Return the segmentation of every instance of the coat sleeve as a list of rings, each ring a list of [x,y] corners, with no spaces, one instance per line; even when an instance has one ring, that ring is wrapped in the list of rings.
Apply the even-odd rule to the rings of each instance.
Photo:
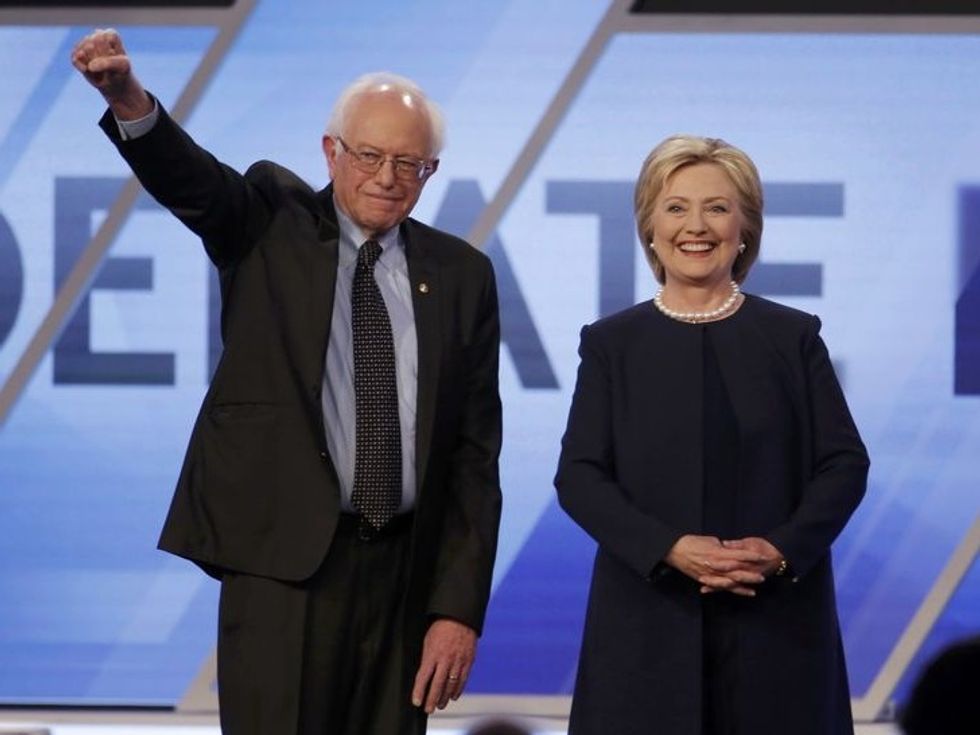
[[[651,514],[643,512],[633,504],[618,483],[615,462],[611,374],[608,354],[601,347],[588,326],[582,329],[579,353],[581,359],[566,430],[564,435],[555,483],[561,506],[602,548],[621,560],[639,575],[650,580],[666,570],[661,563],[682,533]]]
[[[498,385],[500,332],[497,293],[490,261],[481,259],[484,265],[478,305],[469,342],[463,350],[465,385],[457,434],[449,467],[449,479],[442,538],[437,557],[433,590],[428,603],[428,614],[432,617],[448,617],[463,623],[480,634],[490,594],[502,502],[498,466],[502,434],[502,413]]]
[[[123,140],[111,112],[107,111],[98,124],[117,148],[147,192],[201,238],[210,259],[221,269],[232,265],[245,256],[259,234],[264,231],[270,219],[270,206],[261,189],[246,177],[224,164],[198,145],[167,113],[158,102],[159,116],[157,122],[146,134],[132,140]],[[261,171],[261,163],[254,167]]]
[[[806,574],[828,551],[864,495],[869,465],[869,458],[849,410],[829,357],[827,349],[819,334],[820,320],[813,316],[804,341],[803,356],[810,424],[812,470],[802,489],[798,505],[788,520],[766,535],[767,540],[780,550],[789,563],[791,573],[797,577]]]

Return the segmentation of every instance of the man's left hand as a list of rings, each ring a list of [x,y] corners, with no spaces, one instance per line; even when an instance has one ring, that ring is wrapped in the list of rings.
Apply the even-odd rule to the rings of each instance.
[[[412,695],[413,706],[424,707],[426,714],[432,714],[436,708],[444,709],[450,699],[457,700],[463,691],[475,656],[477,636],[475,631],[463,624],[450,619],[438,619],[431,624],[424,639],[421,662],[415,680]]]

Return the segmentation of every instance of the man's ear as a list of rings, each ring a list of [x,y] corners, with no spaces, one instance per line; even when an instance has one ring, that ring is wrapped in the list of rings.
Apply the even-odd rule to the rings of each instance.
[[[328,134],[324,134],[322,138],[322,147],[326,160],[331,179],[333,179],[335,171],[337,150],[337,145],[335,139]]]

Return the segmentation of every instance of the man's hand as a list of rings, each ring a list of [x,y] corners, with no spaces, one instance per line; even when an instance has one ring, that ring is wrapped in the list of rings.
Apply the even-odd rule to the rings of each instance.
[[[413,706],[424,708],[426,714],[432,714],[436,708],[444,709],[450,699],[457,700],[463,691],[475,656],[477,636],[475,631],[463,624],[450,619],[438,619],[431,624],[424,639],[421,662],[415,680],[412,695]]]
[[[744,596],[755,596],[754,586],[763,582],[765,577],[761,570],[765,567],[766,557],[760,549],[753,545],[742,546],[740,542],[723,542],[715,537],[689,534],[679,538],[666,557],[665,562],[701,584],[701,592],[727,591]]]
[[[134,120],[149,114],[153,108],[153,103],[132,71],[132,65],[118,33],[111,29],[99,29],[81,39],[74,47],[71,57],[72,64],[103,96],[118,120]]]

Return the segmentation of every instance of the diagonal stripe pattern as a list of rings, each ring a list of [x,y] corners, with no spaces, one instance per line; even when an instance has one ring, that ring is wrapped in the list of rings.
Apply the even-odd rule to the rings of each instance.
[[[352,324],[356,426],[354,483],[351,501],[364,522],[376,529],[383,527],[393,516],[399,505],[401,493],[401,444],[393,338],[389,316],[374,275],[374,268],[381,254],[380,243],[369,239],[359,249],[352,290]]]

